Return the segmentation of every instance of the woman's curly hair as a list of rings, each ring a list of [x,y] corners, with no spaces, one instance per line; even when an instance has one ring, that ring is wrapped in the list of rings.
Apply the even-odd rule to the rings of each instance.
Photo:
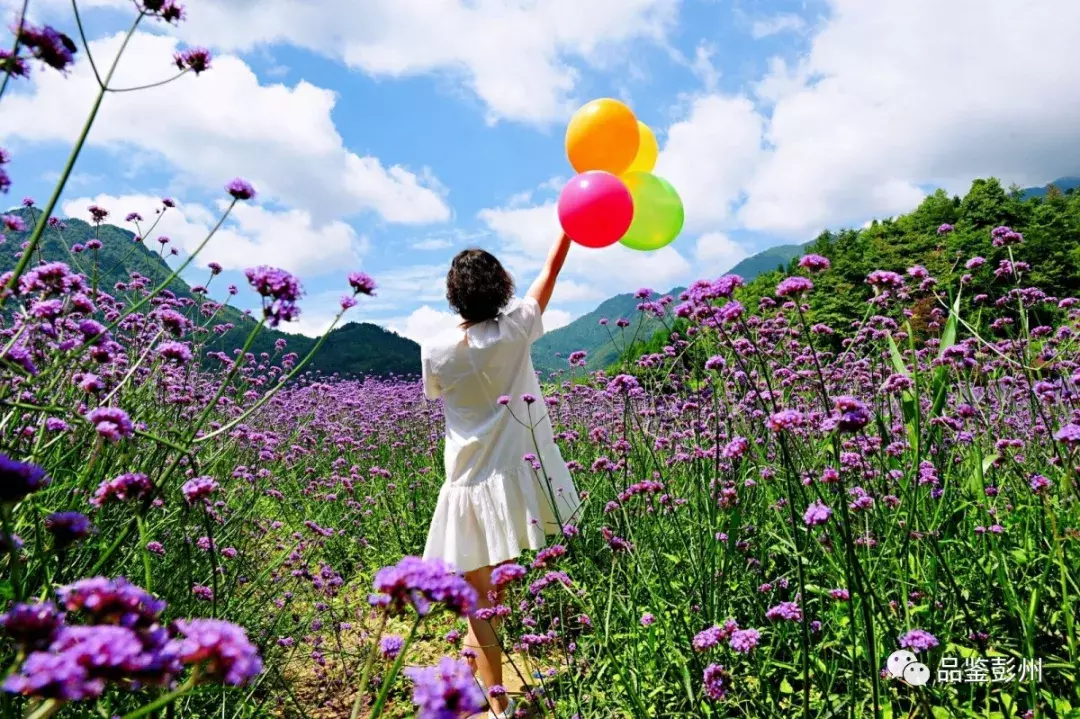
[[[452,309],[459,313],[465,323],[472,324],[495,318],[513,296],[515,288],[512,278],[496,257],[483,249],[466,249],[455,256],[447,276],[447,299]]]

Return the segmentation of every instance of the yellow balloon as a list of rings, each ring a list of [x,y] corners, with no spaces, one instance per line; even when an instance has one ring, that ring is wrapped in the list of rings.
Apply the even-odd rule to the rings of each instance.
[[[627,169],[624,174],[628,174],[632,172],[652,172],[657,162],[659,150],[657,141],[654,134],[650,128],[638,120],[639,138],[639,145],[637,155]]]
[[[593,170],[601,170],[616,175],[622,174],[637,155],[639,143],[638,121],[628,106],[609,97],[588,102],[574,114],[567,128],[565,143],[568,159],[577,173]]]

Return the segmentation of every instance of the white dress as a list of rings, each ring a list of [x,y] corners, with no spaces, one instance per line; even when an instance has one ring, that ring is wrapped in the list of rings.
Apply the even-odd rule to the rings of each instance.
[[[430,399],[443,398],[446,427],[444,460],[446,476],[429,529],[424,558],[442,558],[464,572],[514,559],[524,550],[546,547],[546,534],[554,534],[572,520],[581,503],[567,467],[554,440],[552,427],[530,356],[530,345],[543,334],[540,306],[533,298],[515,301],[496,318],[465,328],[455,327],[422,344],[422,371],[425,394]],[[531,453],[542,463],[542,470],[533,469],[533,459],[524,459]],[[521,395],[530,393],[537,401],[527,405]],[[498,404],[501,396],[510,396],[509,405]]]

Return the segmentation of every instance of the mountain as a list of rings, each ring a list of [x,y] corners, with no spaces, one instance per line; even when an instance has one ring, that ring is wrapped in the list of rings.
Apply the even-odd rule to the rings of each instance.
[[[97,238],[103,245],[98,251],[96,275],[98,287],[108,292],[115,292],[116,283],[130,282],[132,273],[145,276],[155,288],[173,272],[162,256],[134,238],[133,232],[108,224],[96,227],[77,219],[67,219],[65,229],[47,228],[35,260],[62,261],[94,282],[95,268],[93,252],[72,253],[71,248]],[[328,374],[337,373],[350,376],[371,375],[418,375],[420,371],[419,347],[415,342],[373,324],[352,322],[337,328],[330,334],[309,366]],[[243,346],[255,320],[233,307],[225,306],[217,314],[213,324],[232,324],[233,328],[207,343],[207,351],[230,351]],[[264,328],[253,342],[250,352],[274,354],[276,341],[285,339],[287,350],[304,358],[315,344],[316,339]],[[7,232],[7,242],[0,244],[0,274],[14,267],[22,245],[40,214],[38,210],[22,208],[9,213],[21,216],[28,227],[28,232]],[[182,278],[174,278],[166,288],[177,296],[198,301],[198,297]],[[212,290],[220,289],[208,273],[208,287]]]
[[[585,350],[588,355],[588,366],[594,368],[606,366],[616,359],[626,343],[636,337],[650,337],[660,326],[657,320],[646,317],[642,328],[642,314],[636,307],[643,301],[636,298],[632,292],[607,299],[591,312],[560,328],[544,334],[532,347],[533,366],[544,374],[568,367],[567,358],[574,351]],[[618,328],[615,323],[620,319],[627,319],[631,324],[625,328]],[[666,294],[677,296],[685,288],[677,288]],[[607,325],[601,325],[601,320],[607,319]]]
[[[1028,188],[1020,190],[1020,194],[1023,199],[1027,199],[1033,197],[1043,197],[1047,194],[1048,188],[1052,186],[1063,192],[1080,188],[1080,177],[1064,177],[1056,180],[1046,186],[1035,188]]]

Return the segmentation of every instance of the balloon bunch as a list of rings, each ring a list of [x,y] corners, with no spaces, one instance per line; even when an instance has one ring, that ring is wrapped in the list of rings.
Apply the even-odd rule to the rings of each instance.
[[[566,150],[570,163],[578,173],[561,192],[558,203],[559,219],[563,229],[572,240],[587,247],[598,248],[620,243],[632,249],[647,251],[658,249],[672,243],[682,229],[684,218],[683,202],[669,182],[652,174],[659,152],[657,141],[652,131],[637,119],[628,106],[614,99],[598,99],[586,104],[573,115],[566,133]]]

